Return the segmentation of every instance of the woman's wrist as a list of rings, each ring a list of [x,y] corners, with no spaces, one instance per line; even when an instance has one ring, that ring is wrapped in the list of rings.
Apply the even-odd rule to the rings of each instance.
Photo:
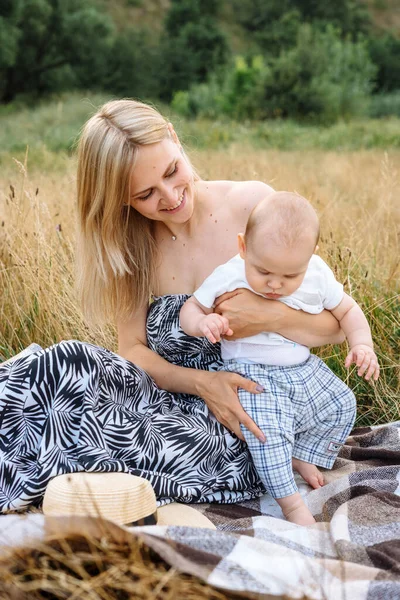
[[[260,327],[260,332],[264,331],[276,333],[280,333],[280,329],[287,327],[291,314],[293,311],[281,302],[274,300],[268,300],[260,299],[260,304],[261,310],[258,311],[258,323]]]
[[[209,386],[210,378],[212,374],[210,371],[202,370],[195,370],[193,377],[191,382],[193,386],[193,391],[189,393],[191,393],[202,398],[203,398]]]

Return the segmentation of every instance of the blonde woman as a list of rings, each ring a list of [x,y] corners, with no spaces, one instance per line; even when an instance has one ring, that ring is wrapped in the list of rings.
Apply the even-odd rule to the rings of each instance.
[[[87,123],[81,135],[78,162],[79,267],[78,287],[84,312],[90,320],[117,321],[119,355],[93,345],[72,341],[31,353],[0,368],[1,453],[0,466],[0,510],[17,509],[41,502],[48,480],[58,474],[79,471],[122,471],[149,478],[160,501],[233,502],[260,495],[263,491],[240,430],[240,422],[262,440],[262,433],[241,407],[237,397],[238,387],[257,393],[257,385],[237,374],[220,371],[221,362],[218,345],[185,335],[178,325],[181,305],[216,267],[236,254],[237,232],[244,231],[248,215],[257,202],[273,190],[262,182],[204,181],[197,176],[171,124],[149,105],[129,100],[107,102]],[[271,330],[311,347],[343,339],[336,320],[328,311],[315,316],[263,299],[244,289],[221,298],[219,310],[228,317],[236,338]]]

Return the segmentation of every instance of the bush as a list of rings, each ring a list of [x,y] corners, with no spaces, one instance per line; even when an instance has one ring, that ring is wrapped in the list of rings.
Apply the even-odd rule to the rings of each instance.
[[[211,0],[172,0],[165,22],[165,32],[160,51],[161,60],[159,70],[161,98],[169,102],[173,96],[174,92],[187,90],[191,85],[204,82],[210,74],[226,62],[228,47],[225,36],[216,23],[215,17],[219,5]]]
[[[69,87],[98,87],[102,82],[102,78],[105,73],[113,29],[112,21],[97,11],[88,0],[14,0],[9,10],[4,10],[4,5],[0,6],[0,100],[10,102],[19,94],[27,92],[39,94],[65,89],[64,76]]]
[[[304,118],[321,122],[333,122],[340,117],[360,116],[366,113],[375,69],[369,58],[364,41],[342,40],[338,31],[329,26],[324,32],[314,30],[308,25],[302,25],[299,30],[296,46],[267,61],[260,56],[249,59],[240,58],[227,70],[222,78],[212,76],[203,86],[192,86],[186,96],[177,96],[174,102],[175,109],[187,115],[215,116],[219,114],[225,114],[238,119],[288,117],[298,119]]]
[[[389,116],[395,116],[400,117],[400,90],[389,93],[372,95],[370,103],[369,116],[373,118],[379,118]]]
[[[210,74],[226,62],[227,50],[227,44],[225,36],[217,27],[213,19],[206,16],[193,23],[189,23],[184,26],[176,37],[164,38],[160,54],[162,58],[159,71],[160,75],[161,97],[168,102],[172,97],[174,92],[188,89],[191,85],[205,81]]]
[[[375,81],[375,89],[378,91],[392,91],[400,88],[400,40],[396,38],[391,34],[387,34],[382,37],[371,39],[368,46],[371,59],[377,67],[377,73]]]
[[[151,42],[151,36],[147,35],[145,31],[128,28],[119,34],[114,40],[107,66],[107,73],[104,79],[103,87],[119,97],[137,97],[141,99],[156,98],[159,93],[159,86],[158,65],[160,60],[158,47]]]
[[[265,116],[281,115],[285,117],[306,118],[324,122],[333,122],[339,118],[365,114],[368,107],[368,98],[372,85],[375,69],[369,58],[364,40],[353,41],[340,39],[340,32],[329,26],[324,32],[314,30],[308,25],[303,25],[299,30],[296,47],[285,52],[272,62],[264,83]]]
[[[370,17],[367,6],[358,0],[337,0],[333,1],[313,0],[233,0],[238,21],[251,35],[252,39],[256,41],[261,49],[269,55],[277,56],[282,50],[287,50],[295,45],[298,30],[301,24],[308,23],[314,27],[323,30],[328,26],[333,26],[340,29],[343,38],[350,36],[354,41],[360,32],[367,33],[370,26]]]

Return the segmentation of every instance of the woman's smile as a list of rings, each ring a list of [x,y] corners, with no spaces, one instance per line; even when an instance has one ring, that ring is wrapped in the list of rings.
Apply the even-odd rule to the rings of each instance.
[[[187,196],[186,192],[186,188],[179,197],[177,202],[174,206],[167,208],[161,209],[162,212],[167,212],[170,214],[174,214],[184,208],[186,201]]]

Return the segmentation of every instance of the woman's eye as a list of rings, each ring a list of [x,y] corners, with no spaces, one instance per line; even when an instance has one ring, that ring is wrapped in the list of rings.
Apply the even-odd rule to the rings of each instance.
[[[149,198],[152,194],[153,193],[153,189],[150,189],[150,190],[146,196],[138,197],[138,200],[145,200]]]
[[[173,170],[173,171],[170,172],[167,176],[167,177],[171,177],[172,176],[176,173],[177,173],[178,169],[177,163],[176,162]]]

